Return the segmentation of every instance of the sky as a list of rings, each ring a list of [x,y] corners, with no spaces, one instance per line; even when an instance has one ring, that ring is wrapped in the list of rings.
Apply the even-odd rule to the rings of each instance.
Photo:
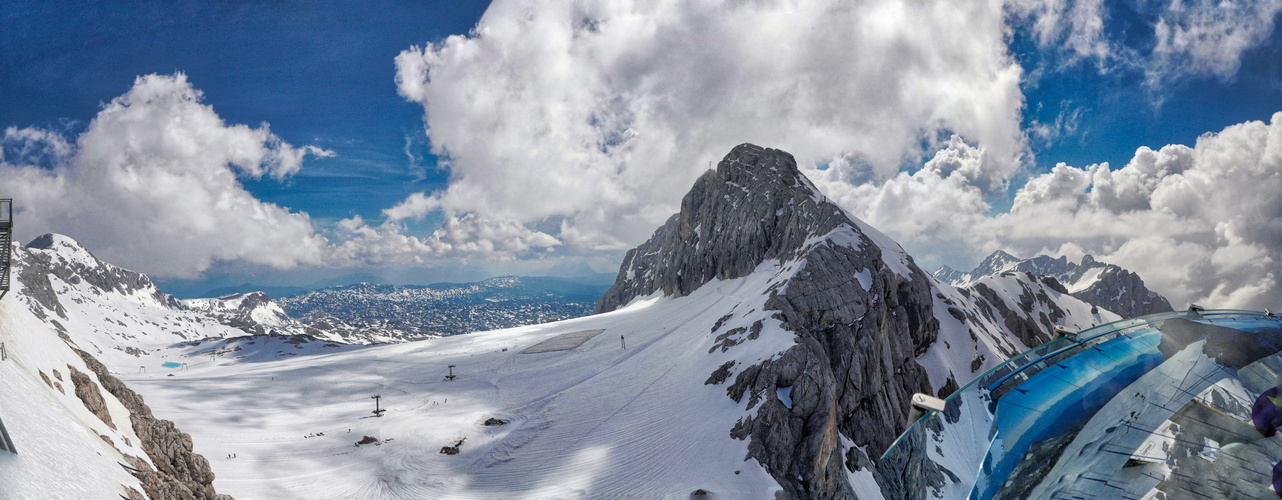
[[[472,280],[494,275],[614,273],[624,252],[645,240],[673,212],[696,177],[741,142],[787,150],[831,200],[899,241],[928,272],[943,264],[967,270],[993,250],[1080,258],[1085,253],[1132,270],[1177,305],[1193,300],[1209,307],[1278,308],[1282,301],[1282,35],[1275,28],[1282,2],[1045,0],[975,1],[498,1],[492,2],[8,3],[0,7],[0,194],[14,197],[19,239],[54,231],[74,237],[108,262],[149,273],[169,289],[187,293],[226,284],[300,285],[365,280],[401,283]]]

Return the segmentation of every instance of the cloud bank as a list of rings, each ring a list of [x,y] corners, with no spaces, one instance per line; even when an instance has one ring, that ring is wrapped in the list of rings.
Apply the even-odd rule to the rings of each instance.
[[[884,183],[853,186],[824,171],[809,171],[818,186],[854,214],[895,237],[920,260],[974,262],[998,247],[1026,257],[1043,253],[1077,258],[1087,252],[1132,270],[1178,305],[1192,301],[1215,307],[1277,308],[1282,296],[1282,113],[1273,114],[1270,122],[1251,121],[1201,136],[1194,146],[1170,145],[1155,150],[1142,146],[1124,167],[1111,171],[1107,163],[1080,167],[1060,164],[1047,173],[1032,178],[1016,192],[1010,213],[987,216],[989,206],[972,180],[981,150],[956,138],[915,174],[902,173]]]
[[[1010,185],[1030,168],[1029,136],[1049,140],[1075,129],[1079,109],[1064,109],[1058,122],[1021,129],[1024,71],[1008,52],[1011,30],[1021,29],[1066,68],[1091,60],[1100,72],[1139,75],[1160,103],[1162,89],[1191,78],[1233,79],[1243,54],[1269,37],[1282,1],[1137,3],[1132,6],[1152,36],[1124,39],[1108,30],[1109,9],[1099,0],[1015,0],[1008,2],[638,2],[623,0],[545,4],[524,0],[495,1],[472,33],[402,52],[396,59],[398,91],[423,107],[427,139],[451,178],[447,190],[415,194],[383,213],[389,221],[414,220],[437,212],[468,241],[538,226],[540,238],[587,250],[617,250],[633,246],[671,214],[693,178],[737,143],[752,142],[791,151],[832,198],[897,238],[926,262],[973,262],[997,247],[1023,253],[1092,253],[1136,270],[1175,301],[1200,300],[1216,306],[1261,306],[1282,297],[1270,280],[1278,273],[1275,232],[1279,214],[1269,211],[1268,194],[1252,176],[1270,173],[1272,144],[1259,135],[1274,124],[1246,123],[1203,137],[1196,146],[1141,149],[1125,168],[1059,166],[1019,187]],[[1009,188],[1018,188],[1010,214],[992,215],[990,203]],[[394,225],[373,232],[398,235]]]
[[[409,198],[386,214],[394,218],[438,210],[454,224],[470,213],[495,225],[551,225],[564,243],[588,249],[619,250],[635,245],[671,214],[692,180],[737,143],[756,142],[788,150],[804,163],[840,159],[861,165],[872,178],[890,176],[954,133],[987,146],[977,179],[997,188],[1019,167],[1025,144],[1020,125],[1020,68],[1006,53],[1000,3],[799,2],[563,2],[501,1],[493,3],[471,35],[450,37],[438,44],[408,49],[395,58],[401,95],[424,106],[427,137],[452,177],[448,190]]]
[[[1138,21],[1127,29],[1130,33],[1108,33],[1106,23],[1110,14],[1102,0],[1009,0],[1008,10],[1016,22],[1026,24],[1032,38],[1040,48],[1059,52],[1058,65],[1070,66],[1080,61],[1093,61],[1101,71],[1136,72],[1142,75],[1148,88],[1158,99],[1172,85],[1197,77],[1213,77],[1227,82],[1235,77],[1245,52],[1260,45],[1273,32],[1276,17],[1282,10],[1282,0],[1215,1],[1207,0],[1148,2],[1108,2],[1109,6],[1147,22]]]
[[[57,133],[33,128],[4,130],[3,140],[6,157],[0,157],[0,191],[16,199],[16,228],[27,237],[46,232],[60,232],[72,235],[107,261],[164,276],[193,277],[218,260],[241,260],[278,267],[321,262],[326,240],[316,235],[309,217],[257,199],[242,188],[237,177],[282,179],[298,171],[306,155],[325,157],[333,154],[313,146],[295,148],[271,133],[266,124],[258,128],[225,124],[208,105],[201,103],[201,95],[181,73],[171,76],[150,75],[139,77],[127,93],[108,102],[72,145]]]
[[[164,276],[191,277],[222,260],[272,266],[414,266],[473,260],[519,262],[569,255],[608,256],[641,242],[673,212],[694,178],[738,143],[751,142],[790,151],[830,198],[901,241],[922,262],[967,266],[998,247],[1021,255],[1090,253],[1133,269],[1177,303],[1192,299],[1210,306],[1262,307],[1278,305],[1282,235],[1278,190],[1279,119],[1239,124],[1202,137],[1195,145],[1140,148],[1124,167],[1060,165],[1041,175],[1030,174],[1029,137],[1050,141],[1076,130],[1080,109],[1062,105],[1059,121],[1022,128],[1026,72],[1010,55],[1011,30],[1026,30],[1041,49],[1062,55],[1066,66],[1093,60],[1101,72],[1134,71],[1156,89],[1192,77],[1232,79],[1244,53],[1269,37],[1282,0],[1228,4],[1204,2],[1144,3],[1153,37],[1140,49],[1110,38],[1101,1],[922,2],[809,0],[786,2],[566,2],[551,6],[528,0],[497,0],[472,33],[405,50],[395,58],[397,91],[424,109],[424,137],[406,140],[410,169],[423,169],[412,146],[425,139],[450,177],[448,189],[413,194],[372,220],[356,216],[319,229],[308,215],[258,200],[241,186],[239,179],[285,179],[299,171],[305,158],[333,154],[313,146],[292,147],[263,126],[227,125],[182,75],[140,77],[129,92],[109,102],[75,140],[38,128],[5,129],[0,154],[0,191],[18,198],[22,231],[69,233],[112,262]],[[1010,213],[994,214],[990,202],[1008,195],[1016,188]],[[443,221],[430,235],[411,235],[424,220]]]

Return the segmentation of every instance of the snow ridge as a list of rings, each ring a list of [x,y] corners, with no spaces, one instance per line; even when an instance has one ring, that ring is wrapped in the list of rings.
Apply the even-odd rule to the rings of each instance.
[[[960,272],[944,265],[934,273],[934,278],[958,287],[970,287],[988,276],[1010,273],[1029,273],[1033,275],[1053,278],[1073,296],[1098,307],[1106,309],[1125,317],[1139,316],[1172,310],[1168,300],[1145,286],[1139,276],[1116,265],[1097,261],[1090,255],[1084,255],[1079,264],[1072,262],[1065,257],[1054,258],[1044,255],[1028,259],[1020,259],[1000,250],[990,255],[971,272]]]

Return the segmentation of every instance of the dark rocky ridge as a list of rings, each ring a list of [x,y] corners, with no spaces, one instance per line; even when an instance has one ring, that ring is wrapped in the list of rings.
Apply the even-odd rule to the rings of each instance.
[[[1148,289],[1141,278],[1136,274],[1114,265],[1107,265],[1100,275],[1099,281],[1089,287],[1070,294],[1086,302],[1113,311],[1125,317],[1132,317],[1172,311],[1172,307],[1167,299],[1159,294]]]
[[[957,286],[970,287],[982,277],[1007,272],[1031,273],[1032,275],[1052,277],[1071,288],[1075,284],[1085,279],[1092,270],[1099,269],[1098,278],[1088,286],[1075,291],[1070,294],[1085,302],[1127,317],[1173,311],[1168,299],[1147,288],[1140,276],[1119,266],[1098,261],[1091,255],[1084,255],[1080,263],[1071,262],[1065,257],[1054,258],[1044,255],[1028,259],[1021,259],[999,250],[985,258],[972,272],[961,272],[945,266],[935,272],[934,276],[941,281]]]
[[[732,279],[748,275],[763,261],[771,259],[789,260],[795,258],[808,236],[825,234],[848,220],[834,205],[828,204],[820,211],[816,201],[821,195],[797,169],[793,157],[785,152],[744,144],[733,149],[718,165],[701,176],[682,200],[680,213],[674,215],[646,242],[626,253],[615,283],[596,304],[596,313],[611,311],[638,297],[662,290],[665,295],[685,296],[712,279]]]
[[[1007,331],[1017,337],[1027,346],[1037,346],[1053,340],[1054,327],[1057,321],[1065,317],[1065,313],[1048,294],[1048,290],[1063,294],[1067,292],[1055,278],[1024,273],[1026,280],[1018,280],[1021,290],[1020,295],[1016,298],[1023,315],[1009,310],[1005,302],[997,292],[983,283],[976,283],[969,288],[975,292],[974,299],[981,312],[989,316],[991,320],[1005,326]],[[1033,314],[1038,312],[1038,305],[1048,309],[1048,313]],[[1007,356],[1017,354],[1011,351]]]
[[[165,294],[144,274],[105,264],[85,248],[67,238],[48,233],[36,238],[25,246],[31,249],[50,250],[60,243],[75,246],[76,251],[85,253],[96,265],[87,266],[79,262],[72,262],[70,266],[50,266],[46,258],[47,271],[72,284],[78,284],[82,279],[103,292],[113,292],[128,296],[138,291],[148,292],[157,302],[168,305],[173,308],[182,308],[181,303],[171,296]]]
[[[212,484],[214,475],[206,458],[194,452],[191,436],[178,430],[172,421],[156,418],[140,396],[111,374],[104,365],[88,353],[73,347],[75,351],[96,376],[106,390],[118,399],[129,411],[133,430],[140,440],[140,445],[155,465],[155,470],[143,460],[136,457],[127,456],[135,476],[139,478],[148,497],[160,499],[232,500],[232,496],[217,494]],[[80,383],[76,382],[79,394]],[[74,377],[80,372],[72,372]]]
[[[682,208],[645,243],[627,253],[615,284],[597,304],[598,313],[614,310],[635,298],[661,290],[668,295],[685,296],[710,280],[745,277],[767,260],[802,261],[795,275],[768,288],[766,306],[796,337],[796,344],[777,357],[740,370],[727,390],[728,396],[758,411],[729,430],[733,438],[749,439],[749,457],[757,460],[780,484],[789,498],[853,498],[843,468],[865,467],[871,461],[854,447],[843,457],[841,435],[877,454],[886,449],[906,426],[909,399],[914,392],[932,392],[926,371],[915,360],[936,338],[940,325],[933,315],[930,280],[904,255],[905,276],[885,261],[900,255],[883,255],[883,249],[837,207],[827,202],[798,170],[791,154],[745,143],[733,149],[714,170],[702,175],[682,201]],[[779,387],[791,387],[792,408],[773,397],[760,397]],[[821,236],[845,230],[854,244],[848,245],[819,241]],[[867,291],[855,276],[865,270],[871,275]]]

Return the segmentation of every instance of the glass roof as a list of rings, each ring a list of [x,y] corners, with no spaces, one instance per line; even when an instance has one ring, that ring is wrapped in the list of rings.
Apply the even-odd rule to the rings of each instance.
[[[1259,312],[1216,310],[1172,312],[1129,319],[1095,327],[1027,351],[983,374],[948,397],[943,412],[929,412],[903,433],[878,462],[876,476],[886,498],[951,498],[1156,499],[1215,498],[1278,499],[1270,489],[1282,474],[1273,470],[1282,458],[1282,409],[1282,375],[1282,318]]]

